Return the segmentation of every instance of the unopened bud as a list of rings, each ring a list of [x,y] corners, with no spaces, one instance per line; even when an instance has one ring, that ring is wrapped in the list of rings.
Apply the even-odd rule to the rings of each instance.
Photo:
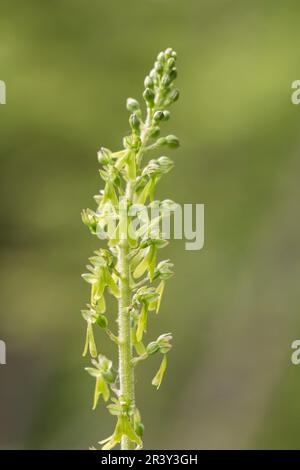
[[[149,137],[153,137],[151,138],[157,137],[160,133],[160,128],[157,126],[152,127],[149,131]]]
[[[145,100],[149,105],[151,107],[152,107],[154,103],[155,95],[153,91],[150,88],[146,88],[143,94],[143,96]]]
[[[173,161],[170,158],[166,156],[161,156],[157,161],[159,165],[162,172],[165,173],[169,172],[173,167],[174,165]]]
[[[101,314],[97,316],[96,322],[100,327],[106,329],[108,325],[108,321],[106,316]]]
[[[171,69],[175,66],[176,61],[174,61],[176,60],[172,57],[168,59],[167,64],[168,68]]]
[[[172,90],[168,96],[168,101],[170,104],[178,100],[178,99],[180,95],[179,90],[177,89],[173,89],[175,90]]]
[[[170,112],[168,110],[164,110],[163,113],[163,120],[165,121],[169,120],[170,116]]]
[[[173,67],[169,74],[170,80],[172,81],[176,79],[178,74],[177,71],[177,70],[174,66],[174,69]]]
[[[176,148],[180,146],[179,140],[176,136],[172,135],[170,135],[166,137],[166,145],[167,145],[172,148]]]
[[[159,347],[159,351],[163,354],[165,354],[170,350],[172,346],[171,346],[170,342],[172,339],[172,334],[170,333],[168,334],[164,334],[159,336],[156,341]]]
[[[138,424],[137,422],[134,428],[134,429],[136,433],[139,437],[142,437],[144,432],[144,426],[142,422],[139,422]]]
[[[157,79],[156,78],[156,73],[155,69],[152,69],[149,74],[149,77],[153,80]]]
[[[171,82],[170,75],[168,74],[164,74],[161,81],[163,87],[164,87],[168,86]]]
[[[156,111],[153,116],[154,123],[155,121],[156,123],[162,121],[164,118],[164,112],[162,111]]]
[[[160,75],[163,71],[163,65],[160,63],[162,62],[156,61],[154,65],[156,72]]]
[[[134,113],[130,115],[129,121],[131,128],[135,131],[139,131],[141,123],[141,122],[136,113]]]
[[[112,158],[112,154],[110,150],[106,148],[102,147],[98,152],[97,154],[98,162],[104,165],[109,164]]]
[[[159,138],[156,142],[156,146],[162,146],[167,144],[167,140],[166,137],[163,137]]]
[[[152,355],[159,351],[160,347],[158,343],[154,341],[150,343],[149,343],[146,348],[147,353],[148,355]]]
[[[158,163],[154,160],[150,160],[150,161],[147,165],[143,170],[142,174],[143,176],[148,175],[155,175],[159,173],[160,171],[160,167]],[[141,242],[141,247],[146,247],[148,242],[148,241],[147,239]]]
[[[167,48],[165,51],[165,56],[166,58],[170,58],[171,57],[173,52],[172,48]]]
[[[144,81],[144,84],[145,88],[153,88],[154,85],[153,80],[149,77],[151,76],[147,76]]]
[[[160,110],[155,112],[153,118],[154,122],[157,122],[164,121],[168,120],[170,116],[170,112],[166,110]]]
[[[161,62],[162,63],[164,62],[165,56],[163,52],[160,52],[157,57],[157,61]]]
[[[128,111],[132,112],[136,111],[140,109],[140,105],[138,101],[132,98],[128,98],[126,103],[126,107]]]

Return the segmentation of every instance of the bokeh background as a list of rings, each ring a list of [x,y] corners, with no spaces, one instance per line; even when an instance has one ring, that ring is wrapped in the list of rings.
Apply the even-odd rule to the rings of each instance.
[[[137,398],[146,428],[145,447],[161,449],[222,448],[300,448],[300,370],[290,362],[292,340],[300,338],[299,286],[300,266],[299,232],[300,108],[291,104],[291,82],[300,78],[299,27],[300,4],[298,0],[184,0],[134,0],[106,2],[101,0],[54,0],[45,2],[31,0],[0,3],[0,79],[7,83],[7,104],[0,107],[1,215],[0,312],[0,337],[7,343],[7,366],[0,366],[0,447],[18,449],[84,449],[110,434],[114,421],[103,406],[92,412],[91,404],[94,381],[83,370],[88,361],[81,357],[85,325],[79,312],[88,297],[88,287],[80,278],[89,255],[99,244],[81,223],[80,209],[93,206],[92,196],[101,186],[95,154],[101,145],[117,150],[129,126],[125,100],[128,96],[141,97],[143,79],[160,49],[171,46],[178,51],[180,101],[173,107],[172,118],[164,130],[179,135],[182,147],[173,153],[176,167],[160,184],[158,196],[171,198],[181,203],[205,203],[205,248],[200,251],[185,251],[183,241],[172,242],[163,254],[174,261],[177,273],[168,284],[160,315],[151,321],[149,340],[170,329],[174,335],[174,348],[170,354],[168,372],[159,393],[150,384],[160,359],[155,357],[137,369]],[[103,352],[111,353],[109,341],[101,333],[97,338]]]

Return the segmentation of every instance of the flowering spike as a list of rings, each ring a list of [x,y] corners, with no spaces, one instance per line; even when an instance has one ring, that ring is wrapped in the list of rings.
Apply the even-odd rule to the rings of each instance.
[[[161,365],[151,384],[159,388],[167,365],[166,355],[171,348],[171,333],[161,335],[145,347],[143,340],[152,311],[158,312],[166,280],[173,275],[173,266],[167,259],[157,263],[159,250],[168,244],[161,234],[160,223],[167,212],[177,206],[169,199],[162,201],[155,200],[155,188],[160,179],[174,167],[173,161],[166,155],[148,159],[148,163],[143,165],[144,156],[162,147],[177,148],[180,140],[174,135],[160,136],[160,128],[170,117],[169,106],[179,98],[179,91],[173,86],[177,75],[177,55],[170,47],[159,53],[153,67],[144,80],[143,98],[146,104],[146,115],[143,115],[140,103],[134,98],[127,98],[126,107],[129,112],[130,133],[123,138],[123,148],[115,152],[103,147],[98,151],[99,173],[104,182],[104,188],[94,197],[97,207],[95,211],[88,209],[82,211],[82,221],[94,235],[107,241],[107,249],[98,249],[89,260],[88,272],[81,276],[90,286],[90,302],[82,315],[87,324],[86,338],[83,355],[90,353],[92,366],[85,369],[95,380],[93,410],[97,407],[101,396],[106,403],[108,411],[118,419],[112,435],[100,442],[102,449],[109,450],[120,444],[122,450],[138,449],[142,448],[143,423],[136,407],[134,369],[137,364],[156,354],[163,354]],[[118,347],[119,362],[117,375],[111,361],[102,355],[97,356],[97,351],[93,328],[99,326]],[[118,301],[118,335],[113,334],[109,327],[111,313],[105,313],[107,291]],[[156,215],[150,221],[144,210],[149,202],[148,208],[155,211]],[[133,358],[133,348],[138,356]],[[131,212],[137,209],[135,217]],[[112,395],[112,390],[118,398]]]

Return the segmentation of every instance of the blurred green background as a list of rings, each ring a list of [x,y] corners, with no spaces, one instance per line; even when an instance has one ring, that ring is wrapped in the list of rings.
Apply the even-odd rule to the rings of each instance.
[[[300,1],[176,0],[116,1],[53,0],[49,2],[28,1],[0,2],[0,78],[7,84],[7,105],[0,106],[1,216],[1,265],[0,337],[7,343],[7,365],[0,367],[0,448],[85,448],[110,434],[115,422],[102,405],[93,413],[91,404],[94,381],[82,370],[88,362],[81,357],[85,325],[79,313],[88,297],[88,287],[80,278],[89,255],[99,245],[80,221],[80,209],[93,206],[92,196],[102,184],[97,173],[96,153],[101,145],[117,150],[129,126],[125,100],[128,96],[141,97],[143,80],[159,50],[172,46],[178,53],[180,100],[172,109],[172,118],[164,130],[180,137],[182,147],[173,154],[176,169],[160,183],[158,196],[171,198],[181,203],[205,203],[205,248],[200,251],[185,251],[183,241],[172,242],[162,255],[173,260],[177,272],[168,284],[160,315],[151,321],[149,339],[170,329],[175,337],[165,381],[158,393],[150,384],[160,359],[155,357],[137,370],[137,399],[146,428],[145,448],[224,448],[300,448],[300,369],[290,363],[291,341],[300,338],[299,289],[300,262],[299,233],[300,108],[291,104],[291,82],[300,78]],[[108,340],[100,333],[97,340],[104,352],[112,351]]]

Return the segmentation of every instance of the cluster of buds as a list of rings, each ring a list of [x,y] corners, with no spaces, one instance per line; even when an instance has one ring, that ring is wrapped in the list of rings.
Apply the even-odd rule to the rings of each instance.
[[[131,114],[129,118],[129,123],[132,130],[133,134],[140,137],[140,144],[146,133],[148,137],[155,138],[160,134],[160,129],[159,124],[170,119],[170,112],[167,108],[179,98],[179,90],[174,87],[174,81],[177,76],[176,60],[177,56],[176,52],[169,48],[159,53],[153,67],[144,80],[144,88],[143,96],[147,109],[146,121],[143,121],[142,116],[141,105],[136,99],[128,98],[126,105]],[[179,143],[177,137],[171,135],[166,137],[158,139],[154,145],[158,147],[164,145],[171,147],[178,147]]]
[[[157,224],[164,217],[164,213],[174,209],[175,203],[169,199],[160,202],[154,198],[155,187],[162,177],[174,167],[173,161],[167,156],[163,155],[149,161],[143,165],[143,159],[147,153],[162,148],[177,148],[180,142],[175,135],[160,136],[161,125],[170,118],[169,106],[179,98],[179,92],[174,86],[174,81],[177,76],[176,53],[170,48],[159,53],[153,67],[145,79],[143,95],[146,111],[144,115],[140,102],[133,98],[128,98],[126,106],[130,114],[129,118],[130,134],[124,137],[122,149],[115,152],[103,147],[98,151],[99,173],[104,183],[104,189],[94,196],[97,207],[95,211],[88,209],[82,211],[82,220],[92,234],[107,240],[107,249],[98,249],[89,260],[88,272],[81,276],[91,286],[90,300],[82,315],[87,324],[85,345],[83,355],[91,355],[92,366],[85,369],[96,381],[92,409],[96,408],[101,396],[105,402],[111,400],[107,407],[109,412],[118,418],[113,435],[100,442],[103,449],[111,449],[120,443],[122,449],[141,448],[144,427],[134,397],[134,389],[129,389],[127,384],[134,384],[133,376],[135,364],[159,352],[163,357],[157,373],[151,383],[159,389],[167,366],[167,354],[171,348],[172,334],[163,334],[145,346],[143,340],[148,328],[148,315],[150,311],[159,312],[166,281],[173,273],[173,266],[168,259],[157,263],[158,251],[167,244]],[[119,346],[119,367],[114,368],[113,363],[102,354],[98,355],[94,331],[98,327],[105,331],[111,340]],[[157,209],[158,216],[150,224],[146,224],[141,211],[141,222],[133,237],[127,227],[130,216],[130,210],[146,205],[152,210]],[[118,301],[118,334],[114,334],[109,328],[110,318],[106,311],[106,297],[108,291]],[[113,231],[107,230],[113,220],[114,224]],[[133,350],[137,354],[133,358]],[[112,392],[116,395],[111,398]]]

